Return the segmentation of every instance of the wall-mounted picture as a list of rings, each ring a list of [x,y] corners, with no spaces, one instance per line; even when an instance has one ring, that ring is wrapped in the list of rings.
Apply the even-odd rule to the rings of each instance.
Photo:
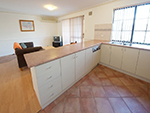
[[[23,32],[28,32],[35,31],[34,25],[34,21],[32,20],[19,20],[20,26],[20,30]]]

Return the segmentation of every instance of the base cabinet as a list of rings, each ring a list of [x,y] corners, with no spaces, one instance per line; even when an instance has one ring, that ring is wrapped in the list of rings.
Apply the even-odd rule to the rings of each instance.
[[[70,54],[72,55],[69,55],[65,57],[61,58],[61,63],[62,77],[62,84],[63,90],[70,86],[74,81],[75,83],[75,54]]]
[[[140,76],[150,80],[150,51],[142,50],[140,50],[138,62],[137,67],[136,74]]]
[[[110,61],[110,65],[119,69],[121,68],[121,65],[123,53],[123,47],[112,46],[111,49]]]
[[[96,50],[98,51],[93,52],[93,62],[94,68],[100,61],[100,50]]]
[[[75,60],[76,74],[76,80],[79,80],[85,73],[85,50],[83,51],[77,52],[75,55],[76,59]]]
[[[122,66],[121,69],[128,72],[135,74],[136,67],[138,59],[139,50],[138,49],[124,48],[123,49],[124,54],[123,52]]]
[[[101,58],[100,62],[105,64],[109,66],[112,66],[112,68],[120,69],[120,71],[124,71],[124,73],[127,73],[141,79],[145,81],[150,81],[150,59],[150,51],[148,50],[141,50],[136,48],[120,47],[116,45],[112,45],[102,44],[101,47]]]
[[[86,49],[86,72],[92,71],[90,70],[92,69],[94,65],[93,64],[93,53],[92,48],[88,48],[90,49]]]
[[[110,56],[111,50],[111,46],[109,45],[102,44],[101,47],[101,55],[100,59],[101,57],[100,61],[105,64],[109,65],[110,61]]]

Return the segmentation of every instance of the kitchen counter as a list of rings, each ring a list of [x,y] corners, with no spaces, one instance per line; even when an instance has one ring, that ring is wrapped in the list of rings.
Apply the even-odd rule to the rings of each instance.
[[[24,55],[25,59],[26,59],[27,65],[29,68],[32,67],[45,63],[50,61],[55,60],[62,57],[78,52],[86,49],[100,44],[105,42],[105,43],[110,41],[95,40],[91,40],[89,41],[85,41],[81,43],[74,44],[60,47],[56,48],[52,48],[40,51],[27,54]]]
[[[105,44],[117,46],[124,47],[137,49],[142,50],[146,50],[150,51],[150,45],[144,45],[136,44],[132,44],[124,43],[124,44],[120,42],[103,42],[103,44]]]

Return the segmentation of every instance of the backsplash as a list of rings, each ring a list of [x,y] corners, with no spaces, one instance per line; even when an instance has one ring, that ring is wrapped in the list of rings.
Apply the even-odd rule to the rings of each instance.
[[[94,39],[101,40],[109,40],[110,42],[111,38],[112,24],[96,24],[95,27],[94,32],[95,32],[94,36],[95,34]]]

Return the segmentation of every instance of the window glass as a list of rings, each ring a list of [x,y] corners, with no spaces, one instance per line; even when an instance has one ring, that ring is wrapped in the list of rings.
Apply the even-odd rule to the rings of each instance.
[[[128,42],[133,41],[130,43],[135,43],[150,44],[150,4],[143,4],[145,5],[141,5],[130,7],[125,8],[121,9],[118,9],[114,11],[114,18],[112,30],[112,40],[121,41],[126,41]]]
[[[150,45],[150,32],[147,32],[146,34],[145,43],[149,43]]]
[[[133,42],[144,43],[145,32],[136,32],[135,30],[133,37]]]

